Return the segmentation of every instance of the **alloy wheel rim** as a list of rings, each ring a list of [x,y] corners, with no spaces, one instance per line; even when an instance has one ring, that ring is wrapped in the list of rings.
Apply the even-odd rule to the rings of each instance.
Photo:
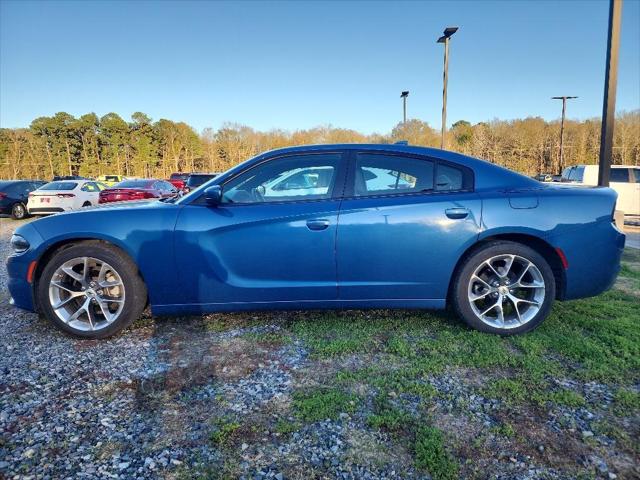
[[[124,307],[125,301],[125,289],[121,276],[112,266],[102,260],[91,257],[77,257],[67,261],[57,268],[51,279],[49,286],[49,302],[54,312],[59,319],[72,328],[82,331],[97,331],[106,328],[118,319]]]
[[[24,217],[25,209],[22,205],[19,204],[14,207],[14,213],[15,217],[20,218]]]
[[[544,278],[536,265],[524,257],[512,254],[504,254],[494,256],[484,261],[476,268],[471,276],[468,287],[468,300],[475,315],[484,323],[492,327],[502,329],[510,329],[519,327],[531,321],[540,310],[545,298],[545,285]]]

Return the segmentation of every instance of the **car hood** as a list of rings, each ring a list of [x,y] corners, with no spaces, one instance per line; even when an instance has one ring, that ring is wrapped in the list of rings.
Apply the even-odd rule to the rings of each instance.
[[[110,204],[86,208],[77,211],[67,212],[41,218],[29,223],[40,235],[43,240],[43,245],[47,245],[68,239],[92,239],[103,240],[113,243],[128,252],[131,243],[139,242],[143,239],[164,238],[173,231],[178,213],[182,207],[175,204],[156,201],[131,202]]]

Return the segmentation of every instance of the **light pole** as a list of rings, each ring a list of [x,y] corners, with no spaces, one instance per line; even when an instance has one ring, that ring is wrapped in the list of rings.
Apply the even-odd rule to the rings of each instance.
[[[401,93],[401,97],[403,100],[403,124],[406,124],[407,119],[406,112],[406,108],[407,98],[409,94],[409,91],[402,91]]]
[[[615,110],[617,81],[618,59],[618,53],[620,41],[620,28],[622,12],[622,0],[610,0],[609,21],[607,49],[604,93],[599,162],[599,168],[598,185],[603,186],[609,186],[612,156]]]
[[[448,61],[449,39],[458,29],[458,27],[446,27],[442,36],[437,41],[437,43],[444,43],[444,61],[443,84],[443,95],[442,118],[441,143],[441,149],[445,149],[446,139],[446,114],[447,94],[448,72]]]
[[[559,170],[558,174],[562,174],[563,169],[564,165],[563,151],[564,129],[565,118],[566,106],[566,101],[569,99],[575,99],[579,97],[575,96],[557,96],[550,98],[555,99],[562,100],[562,116],[561,120],[560,141],[559,164]]]

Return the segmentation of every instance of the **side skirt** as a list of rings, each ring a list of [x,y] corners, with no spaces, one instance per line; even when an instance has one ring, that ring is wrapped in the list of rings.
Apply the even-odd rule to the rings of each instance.
[[[384,308],[397,309],[430,309],[435,310],[444,309],[446,305],[446,299],[368,299],[364,300],[329,300],[305,301],[244,302],[191,304],[178,304],[150,305],[153,315],[178,315],[201,314],[207,313],[261,310],[301,310],[366,309]]]

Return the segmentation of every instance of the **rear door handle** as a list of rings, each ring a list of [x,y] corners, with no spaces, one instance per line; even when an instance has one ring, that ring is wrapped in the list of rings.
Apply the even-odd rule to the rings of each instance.
[[[456,208],[450,208],[445,210],[445,213],[448,218],[455,219],[461,219],[466,218],[469,214],[470,213],[468,209],[464,208],[458,208],[460,207]]]
[[[311,230],[317,231],[324,230],[329,227],[329,220],[325,219],[311,219],[306,222],[307,227]]]

